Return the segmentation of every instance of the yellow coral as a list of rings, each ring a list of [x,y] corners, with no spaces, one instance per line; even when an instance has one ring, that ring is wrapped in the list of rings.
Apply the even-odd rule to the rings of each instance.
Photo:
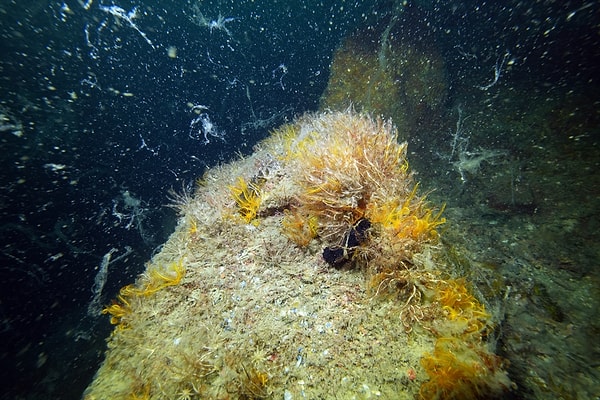
[[[318,220],[316,216],[307,216],[296,210],[291,211],[285,210],[285,215],[282,222],[283,233],[294,242],[301,247],[307,246],[310,242],[313,239],[317,236]]]
[[[141,389],[141,393],[139,393],[135,391],[134,392],[130,394],[129,399],[132,400],[148,400],[151,398],[150,395],[150,386],[149,384],[145,384]]]
[[[423,215],[419,217],[414,216],[412,220],[412,227],[410,231],[410,236],[416,240],[423,237],[437,237],[437,232],[436,228],[446,222],[446,219],[441,216],[445,208],[444,204],[434,216],[434,210],[429,208],[425,210]]]
[[[391,229],[395,231],[399,230],[402,223],[411,213],[411,200],[414,198],[418,184],[414,188],[411,192],[403,201],[398,198],[393,198],[381,204],[374,203],[370,204],[366,215],[372,223],[381,224],[384,228]]]
[[[424,206],[425,198],[416,199],[416,192],[419,184],[416,184],[410,194],[403,199],[397,198],[392,198],[381,204],[375,202],[369,205],[366,216],[373,223],[379,223],[386,229],[390,230],[392,235],[402,238],[410,238],[416,241],[425,241],[431,238],[437,237],[437,233],[436,228],[446,222],[445,218],[441,217],[445,207],[443,206],[435,215],[433,209]]]
[[[173,263],[165,268],[161,268],[157,267],[149,268],[145,274],[146,280],[144,287],[138,291],[138,296],[148,296],[166,287],[178,285],[185,274],[185,268],[181,259],[179,262]]]
[[[116,300],[112,301],[111,305],[102,309],[101,314],[111,314],[110,323],[116,325],[118,330],[127,329],[129,325],[122,318],[131,313],[130,298],[135,295],[135,287],[132,285],[126,285],[125,287],[121,288]]]
[[[240,216],[248,223],[256,218],[262,199],[260,189],[260,185],[252,182],[248,183],[240,176],[236,185],[229,186],[230,192],[237,205]]]
[[[122,318],[126,315],[130,313],[130,308],[126,305],[113,300],[111,305],[104,308],[101,312],[103,315],[107,314],[111,314],[110,323],[114,325],[121,325]]]
[[[446,314],[449,325],[444,326],[446,334],[453,335],[449,337],[441,337],[437,339],[433,354],[425,354],[421,361],[422,366],[431,379],[421,386],[419,396],[423,399],[464,399],[495,398],[513,386],[502,366],[503,360],[489,351],[482,339],[480,332],[487,326],[490,316],[485,310],[484,305],[479,302],[468,289],[464,278],[440,281],[435,289],[435,300],[439,303]]]
[[[121,288],[117,300],[113,300],[112,304],[104,308],[101,313],[111,315],[110,323],[117,326],[118,330],[126,329],[130,326],[122,319],[131,312],[131,299],[137,297],[148,296],[166,287],[179,284],[185,273],[185,268],[181,259],[178,263],[173,263],[166,268],[160,269],[156,267],[147,269],[149,270],[143,277],[144,284],[142,288],[139,288],[134,285],[127,285]]]
[[[437,285],[435,298],[439,303],[447,315],[448,319],[464,325],[463,335],[467,335],[479,333],[485,327],[490,316],[485,310],[485,306],[478,301],[467,289],[465,280],[461,278],[452,280],[442,281]]]
[[[457,338],[440,338],[436,342],[433,354],[427,354],[421,359],[421,364],[430,378],[430,380],[421,385],[419,396],[423,399],[459,399],[464,400],[484,398],[496,396],[511,386],[506,374],[501,369],[502,363],[501,359],[480,346],[468,346]]]
[[[368,204],[373,201],[382,202],[390,198],[404,198],[413,186],[406,159],[406,143],[398,143],[397,132],[390,123],[347,112],[325,114],[317,118],[300,120],[297,137],[289,142],[288,157],[293,168],[299,169],[297,184],[302,189],[298,199],[303,213],[307,215],[316,215],[322,223],[319,228],[324,237],[331,235],[339,236],[350,225],[364,217]]]
[[[247,370],[242,364],[242,373],[240,373],[240,378],[242,397],[245,398],[266,398],[269,393],[267,386],[269,378],[268,374],[262,371],[257,370],[253,368]]]

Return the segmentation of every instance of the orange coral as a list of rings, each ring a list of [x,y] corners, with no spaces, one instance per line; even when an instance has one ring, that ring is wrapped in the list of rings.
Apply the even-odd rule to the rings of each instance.
[[[127,285],[120,290],[117,300],[113,300],[110,306],[106,306],[106,307],[102,309],[101,314],[111,314],[110,323],[116,325],[118,330],[128,329],[129,325],[122,319],[131,313],[131,307],[130,303],[131,291],[134,285]]]
[[[121,325],[122,318],[128,314],[129,314],[131,310],[128,305],[122,304],[114,300],[113,300],[112,304],[104,308],[101,312],[103,315],[107,314],[111,314],[110,323],[114,325],[118,325],[120,328],[124,328],[127,326],[125,324]]]
[[[370,204],[366,213],[367,218],[372,222],[381,224],[384,228],[390,231],[392,235],[401,238],[409,238],[421,242],[437,237],[437,233],[436,228],[446,222],[445,218],[441,217],[445,207],[443,206],[438,212],[434,214],[434,209],[425,207],[425,198],[415,199],[416,192],[418,188],[418,184],[416,184],[410,194],[403,199],[399,198],[392,198],[380,204],[377,202]]]
[[[464,278],[440,281],[436,287],[434,300],[440,304],[448,319],[446,325],[440,324],[451,337],[441,337],[437,339],[433,354],[426,354],[420,362],[431,379],[421,386],[420,395],[421,399],[465,399],[496,398],[513,386],[503,367],[502,359],[489,351],[481,336],[481,331],[489,325],[490,314],[486,312],[484,307],[468,289]]]
[[[142,289],[136,289],[137,291],[136,295],[141,296],[148,296],[166,287],[178,285],[185,274],[185,268],[181,259],[179,262],[171,264],[165,268],[154,267],[148,269],[144,276],[145,283]]]

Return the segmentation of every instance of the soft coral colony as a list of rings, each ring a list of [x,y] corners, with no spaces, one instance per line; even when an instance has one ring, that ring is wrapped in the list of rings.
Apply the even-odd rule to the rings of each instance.
[[[428,206],[425,197],[416,195],[417,187],[410,172],[406,158],[407,143],[398,143],[397,132],[391,123],[347,112],[324,114],[318,117],[306,117],[297,123],[297,135],[286,138],[287,143],[285,157],[291,166],[299,171],[295,179],[300,192],[297,197],[297,208],[307,215],[317,217],[319,221],[318,235],[331,244],[359,220],[364,219],[377,225],[379,236],[386,236],[395,250],[395,258],[408,258],[424,244],[437,237],[436,228],[445,222],[440,211],[436,212]]]
[[[151,369],[144,370],[150,356],[144,354],[133,375],[145,377],[125,393],[137,393],[141,384],[148,388],[149,398],[192,392],[200,398],[259,398],[291,393],[292,372],[304,365],[306,343],[274,344],[265,338],[292,337],[295,328],[285,325],[286,332],[271,332],[283,316],[298,315],[297,306],[286,313],[279,312],[264,326],[259,322],[270,310],[250,304],[244,314],[238,299],[235,307],[257,330],[236,329],[230,321],[235,319],[232,310],[218,308],[222,298],[241,299],[244,292],[232,292],[253,282],[269,281],[274,268],[287,268],[277,290],[298,285],[297,276],[310,273],[313,264],[321,265],[322,272],[312,279],[322,279],[320,286],[339,296],[335,284],[357,276],[365,283],[353,293],[343,292],[344,299],[354,299],[363,314],[355,319],[378,321],[378,308],[392,311],[400,324],[390,343],[403,335],[419,335],[428,338],[420,351],[420,360],[411,365],[420,370],[420,390],[407,386],[405,390],[422,399],[467,399],[499,397],[511,387],[501,359],[493,353],[493,345],[485,340],[493,329],[492,316],[464,278],[458,278],[444,260],[438,232],[446,221],[442,214],[445,206],[434,207],[420,191],[406,160],[407,144],[399,142],[393,123],[348,111],[306,115],[275,130],[268,139],[259,144],[253,157],[208,173],[195,196],[186,196],[180,208],[183,214],[179,226],[161,254],[170,252],[185,260],[198,260],[193,268],[176,261],[166,272],[149,269],[136,286],[125,286],[117,302],[105,309],[118,329],[111,340],[122,345],[133,336],[143,336],[131,314],[152,296],[166,292],[170,311],[159,312],[166,317],[178,309],[205,319],[195,325],[205,334],[199,335],[185,322],[196,347],[185,354],[168,356],[169,365],[154,382],[151,372],[161,370],[158,360]],[[297,257],[303,257],[304,272],[289,272],[291,267],[268,262],[257,267],[254,277],[241,285],[227,279],[251,269],[259,248],[269,255],[289,252],[289,247],[273,239],[273,231],[284,234],[288,243],[295,244]],[[323,314],[328,307],[348,306],[348,300],[327,300],[324,294],[307,299]],[[164,373],[178,364],[177,357],[182,365],[193,365],[192,372],[182,372],[178,366],[176,377],[166,378]],[[209,265],[208,257],[218,266],[212,274],[198,269],[197,265]],[[251,298],[267,298],[268,293],[263,285]],[[226,244],[210,244],[209,229]],[[207,325],[221,332],[211,341]],[[181,301],[169,287],[181,285]],[[225,267],[237,253],[239,265]],[[314,372],[296,380],[303,382],[314,378]],[[177,345],[185,341],[184,330],[176,339]],[[297,329],[311,329],[310,322],[304,322]],[[318,343],[326,345],[327,336],[318,336]],[[328,283],[328,273],[337,278]],[[340,350],[343,344],[328,344]],[[87,393],[96,393],[92,384]],[[349,351],[359,351],[357,343]],[[339,381],[335,375],[325,379]],[[305,341],[312,336],[302,333]]]

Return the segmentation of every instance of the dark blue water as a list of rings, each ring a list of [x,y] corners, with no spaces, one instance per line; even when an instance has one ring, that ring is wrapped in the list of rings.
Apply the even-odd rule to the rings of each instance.
[[[2,398],[79,398],[101,361],[105,338],[111,329],[106,319],[88,312],[95,281],[104,256],[114,248],[99,300],[106,305],[122,285],[131,282],[175,226],[176,216],[168,207],[168,190],[186,188],[208,168],[233,159],[240,153],[251,153],[253,144],[267,136],[269,130],[307,111],[316,111],[329,75],[329,68],[335,49],[349,33],[372,26],[384,26],[402,8],[399,34],[417,38],[425,31],[434,36],[444,57],[449,85],[448,107],[477,86],[513,85],[523,81],[551,92],[598,86],[598,4],[589,1],[539,2],[428,1],[397,3],[389,1],[108,1],[5,1],[0,1],[0,113],[1,153],[0,183],[2,190],[0,236],[0,368],[4,372]]]

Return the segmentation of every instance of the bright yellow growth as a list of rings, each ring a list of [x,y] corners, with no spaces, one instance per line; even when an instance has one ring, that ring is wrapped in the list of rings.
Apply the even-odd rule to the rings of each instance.
[[[135,295],[140,296],[148,296],[166,287],[178,285],[185,274],[185,268],[181,259],[178,263],[174,263],[165,268],[154,267],[149,269],[143,274],[144,280],[143,278],[144,285],[142,289],[135,289],[136,291]]]
[[[150,398],[150,384],[146,384],[142,386],[141,392],[138,396],[138,393],[136,392],[131,393],[129,397],[130,400],[149,400]]]
[[[436,288],[436,299],[441,305],[449,320],[464,324],[465,328],[462,335],[478,334],[485,327],[490,316],[485,310],[485,306],[478,301],[467,289],[465,280],[461,278],[453,280],[443,281]]]
[[[486,311],[484,305],[479,302],[468,289],[463,278],[439,282],[435,290],[434,300],[440,304],[447,318],[445,324],[439,325],[438,329],[443,329],[445,335],[450,334],[451,336],[437,338],[433,354],[426,354],[420,362],[431,379],[421,385],[420,394],[421,399],[465,399],[496,398],[513,385],[502,367],[502,359],[490,352],[482,338],[481,332],[489,323],[490,315]]]
[[[130,284],[120,289],[119,295],[117,296],[117,300],[113,300],[110,306],[106,306],[100,313],[104,315],[107,314],[111,314],[110,323],[114,325],[117,325],[116,329],[121,330],[128,329],[129,325],[123,318],[130,314],[131,312],[130,298],[128,293]]]
[[[264,372],[253,369],[248,370],[242,365],[243,374],[240,375],[242,398],[248,398],[257,399],[266,398],[268,394],[267,385],[269,378],[268,374]]]
[[[189,226],[188,231],[189,236],[194,236],[198,232],[197,223],[195,219],[192,219],[190,222]]]
[[[127,315],[132,311],[127,301],[119,295],[118,297],[121,303],[115,300],[114,299],[111,305],[104,308],[101,312],[103,315],[107,314],[111,314],[110,323],[114,325],[118,325],[118,329],[126,329],[127,325],[121,322],[123,317]]]
[[[317,236],[318,220],[316,216],[307,216],[296,210],[291,211],[285,210],[285,216],[282,221],[283,233],[300,247],[306,247],[310,242],[313,239]]]
[[[248,183],[240,176],[236,185],[229,186],[231,194],[237,205],[240,216],[248,223],[255,219],[262,200],[260,190],[260,185],[252,182]]]
[[[178,263],[173,263],[165,268],[154,267],[149,269],[143,276],[142,280],[143,286],[139,288],[132,284],[124,286],[120,291],[117,300],[113,300],[112,304],[106,307],[102,310],[102,314],[111,314],[110,323],[117,326],[117,329],[127,329],[129,325],[122,319],[131,312],[131,299],[137,297],[142,297],[149,296],[166,287],[171,286],[178,285],[185,274],[185,268],[181,259]]]
[[[425,200],[422,198],[415,200],[415,195],[419,184],[416,184],[408,196],[402,200],[399,198],[393,198],[380,205],[376,203],[369,205],[366,215],[372,223],[377,223],[386,229],[390,231],[393,236],[400,238],[410,238],[416,241],[425,241],[431,238],[437,237],[437,233],[436,228],[446,222],[446,219],[441,217],[444,207],[442,207],[435,215],[433,209],[424,207]]]
[[[424,399],[458,399],[465,400],[486,398],[504,390],[511,383],[501,369],[501,359],[480,346],[466,346],[460,339],[452,338],[440,338],[436,342],[433,354],[426,354],[421,363],[430,379],[420,387],[420,397]]]
[[[425,210],[423,215],[419,218],[420,217],[413,217],[412,222],[412,227],[410,231],[410,236],[416,240],[425,237],[437,237],[437,232],[436,228],[446,222],[446,219],[441,216],[445,208],[445,203],[438,212],[434,214],[434,210],[429,208]]]

